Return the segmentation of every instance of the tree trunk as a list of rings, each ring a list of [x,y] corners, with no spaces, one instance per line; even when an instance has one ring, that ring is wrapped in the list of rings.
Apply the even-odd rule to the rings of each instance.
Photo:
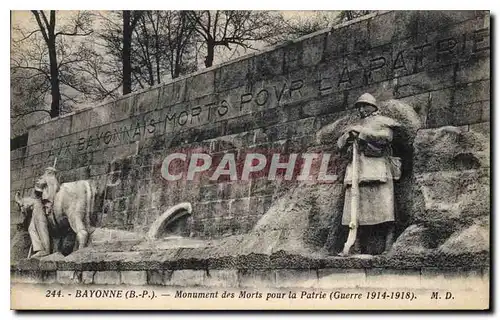
[[[155,37],[155,54],[156,70],[157,84],[160,84],[161,82],[160,61],[160,53],[159,42],[160,40],[158,34],[156,34]]]
[[[43,11],[31,10],[36,19],[39,28],[42,34],[48,50],[49,54],[50,73],[51,95],[52,100],[51,102],[50,117],[53,118],[60,116],[60,105],[61,97],[60,90],[59,73],[57,57],[55,25],[56,21],[56,12],[53,10],[50,11],[50,17],[48,21]],[[44,20],[42,22],[41,16]]]
[[[205,59],[205,65],[207,68],[212,66],[213,65],[214,55],[214,51],[215,43],[212,41],[208,41],[207,44],[207,55]]]
[[[130,11],[123,11],[123,37],[122,60],[123,87],[123,96],[131,92],[132,83],[131,74],[131,48],[132,32],[130,22]]]
[[[60,113],[60,102],[61,98],[59,80],[59,76],[57,58],[55,40],[55,36],[48,44],[50,66],[51,94],[52,99],[51,106],[50,114],[51,118],[59,117]]]
[[[176,60],[176,62],[174,66],[174,72],[172,76],[173,79],[178,78],[180,74],[180,66],[178,62]]]

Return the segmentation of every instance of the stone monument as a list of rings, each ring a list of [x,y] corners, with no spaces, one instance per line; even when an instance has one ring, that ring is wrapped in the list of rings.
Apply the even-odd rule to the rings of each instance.
[[[180,305],[184,291],[206,288],[253,290],[330,290],[334,301],[335,290],[361,290],[366,295],[367,291],[426,292],[415,301],[433,305],[432,292],[456,290],[456,299],[440,300],[461,306],[472,297],[482,300],[488,292],[490,260],[490,174],[489,13],[484,11],[391,11],[377,12],[251,56],[246,57],[48,121],[29,130],[27,146],[11,151],[11,198],[17,202],[12,211],[11,272],[13,285],[31,283],[76,286],[153,286],[157,291],[183,288],[177,299],[172,291],[169,305]],[[308,299],[297,299],[291,306],[304,305]],[[63,237],[66,249],[53,247]],[[57,173],[52,164],[57,157]]]

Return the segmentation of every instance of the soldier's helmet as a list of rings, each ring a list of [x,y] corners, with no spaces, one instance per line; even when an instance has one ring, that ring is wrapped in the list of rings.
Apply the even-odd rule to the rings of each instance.
[[[363,104],[367,104],[372,106],[376,108],[378,111],[378,108],[375,97],[368,93],[365,93],[361,95],[355,103],[355,107],[359,107]]]
[[[45,173],[57,173],[57,170],[53,167],[48,167],[45,169]]]

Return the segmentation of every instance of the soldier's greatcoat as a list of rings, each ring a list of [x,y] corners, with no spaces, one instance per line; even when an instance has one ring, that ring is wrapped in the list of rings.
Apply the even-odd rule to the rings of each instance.
[[[392,118],[383,116],[376,112],[371,115],[362,119],[355,125],[348,128],[338,141],[338,147],[342,149],[348,147],[350,157],[351,156],[349,132],[353,130],[359,132],[359,185],[360,196],[358,218],[358,225],[374,225],[395,220],[394,209],[394,193],[393,180],[399,179],[401,172],[400,159],[392,156],[391,144],[393,137],[393,129],[401,125]],[[351,206],[352,162],[347,168],[344,180],[346,188],[342,225],[348,225],[351,220]]]
[[[33,252],[44,251],[42,252],[51,253],[51,238],[49,232],[49,227],[47,218],[45,212],[45,210],[41,202],[37,199],[35,206],[34,205],[31,221],[28,230],[32,244],[33,248]]]

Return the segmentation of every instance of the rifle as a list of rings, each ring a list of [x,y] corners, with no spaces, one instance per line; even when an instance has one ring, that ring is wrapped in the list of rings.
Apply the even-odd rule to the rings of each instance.
[[[341,256],[347,256],[351,248],[356,241],[358,225],[358,216],[360,195],[359,192],[359,145],[357,135],[353,141],[352,148],[352,153],[353,157],[352,164],[352,170],[351,193],[351,201],[350,206],[351,220],[349,226],[349,232],[347,240],[344,245],[344,247]]]

